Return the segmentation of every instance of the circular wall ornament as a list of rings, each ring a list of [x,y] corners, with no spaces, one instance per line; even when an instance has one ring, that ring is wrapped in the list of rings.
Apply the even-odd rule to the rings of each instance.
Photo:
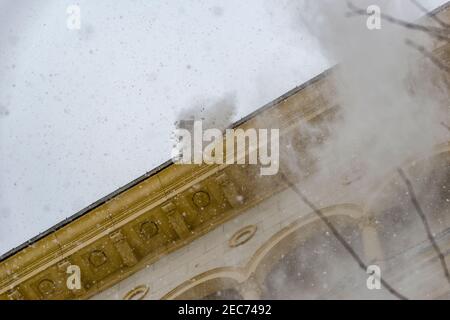
[[[38,285],[38,288],[41,293],[45,295],[49,295],[55,292],[56,288],[56,287],[55,283],[51,280],[47,279],[43,279]]]
[[[152,221],[144,221],[140,226],[140,232],[143,237],[147,239],[149,239],[156,235],[158,232],[158,227],[156,223]]]
[[[229,242],[229,246],[233,248],[244,244],[250,240],[254,235],[256,233],[257,229],[256,225],[249,225],[239,230],[230,238]]]
[[[141,285],[136,287],[127,293],[123,298],[123,300],[142,300],[147,294],[149,290],[148,286],[144,285]]]
[[[99,267],[107,262],[107,258],[104,252],[99,250],[93,250],[89,256],[89,262],[95,267]]]
[[[193,203],[199,208],[203,208],[207,207],[210,203],[210,197],[208,193],[204,191],[199,191],[195,193],[194,194],[192,198]]]

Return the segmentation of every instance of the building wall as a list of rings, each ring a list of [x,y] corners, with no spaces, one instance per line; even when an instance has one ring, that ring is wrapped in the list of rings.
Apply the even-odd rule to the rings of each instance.
[[[259,265],[271,248],[275,248],[279,240],[293,232],[301,232],[299,226],[308,226],[320,220],[310,207],[290,187],[265,200],[185,246],[167,255],[110,288],[96,295],[91,299],[123,299],[136,288],[148,288],[147,294],[138,294],[133,298],[153,299],[202,298],[221,289],[235,288],[243,298],[261,298],[261,288],[256,289],[249,283],[260,282],[255,286],[260,287],[262,279],[255,279]],[[357,252],[368,264],[375,263],[383,268],[395,284],[416,298],[437,298],[445,296],[442,286],[442,270],[439,269],[436,254],[427,243],[425,233],[421,232],[409,258],[418,262],[398,267],[394,261],[402,261],[400,255],[390,262],[383,263],[384,253],[382,248],[390,245],[380,238],[381,229],[369,221],[376,218],[378,214],[372,214],[378,207],[382,208],[391,191],[389,184],[399,185],[395,164],[386,164],[385,172],[381,173],[377,179],[368,181],[362,177],[358,171],[358,164],[352,164],[339,168],[333,168],[332,174],[322,177],[307,178],[297,185],[300,190],[308,190],[307,196],[319,209],[332,215],[351,217],[362,231],[363,237],[362,249]],[[444,154],[449,157],[448,133],[443,130],[441,136],[436,138],[436,143],[443,142],[427,154],[417,155],[416,159],[405,160],[404,168],[416,183],[422,179],[413,168],[417,161]],[[441,245],[446,256],[447,264],[450,264],[450,221],[447,219],[438,223]],[[253,227],[256,231],[248,241],[236,247],[230,246],[230,239],[245,227]],[[380,292],[346,292],[331,297],[360,298],[392,297],[384,289]],[[448,63],[449,44],[439,44],[436,53],[444,62]],[[356,286],[365,288],[367,276],[363,275],[358,281],[362,281]],[[446,10],[440,15],[443,20],[448,20],[450,10]],[[208,282],[212,284],[203,286],[202,290],[194,291],[196,287]],[[416,280],[419,273],[422,281]],[[223,279],[232,279],[231,284]],[[422,287],[430,286],[428,291]],[[222,279],[217,283],[213,279]]]
[[[258,249],[280,230],[296,220],[308,214],[311,210],[289,189],[265,201],[246,212],[220,226],[207,234],[173,253],[169,254],[147,268],[135,274],[109,289],[94,297],[94,299],[121,299],[132,289],[143,284],[148,286],[150,290],[146,298],[151,299],[159,299],[176,287],[186,281],[200,274],[219,267],[242,267],[246,265]],[[250,225],[256,226],[257,230],[253,237],[243,245],[234,248],[230,248],[229,241],[232,236],[242,228]]]
[[[233,288],[244,298],[261,298],[261,285],[275,262],[266,257],[274,256],[274,260],[280,260],[286,250],[279,246],[279,242],[294,232],[306,235],[311,226],[319,220],[316,214],[299,197],[293,190],[289,188],[264,201],[198,239],[159,260],[110,288],[93,297],[93,299],[122,299],[136,288],[148,288],[148,292],[141,296],[145,299],[202,298],[217,291]],[[389,267],[383,263],[383,251],[380,247],[377,227],[372,225],[367,219],[376,206],[377,199],[391,193],[386,186],[393,178],[398,183],[394,168],[387,167],[385,179],[367,187],[365,179],[356,179],[349,183],[345,172],[326,184],[318,183],[315,178],[304,181],[297,188],[304,190],[315,190],[308,195],[311,201],[318,205],[325,215],[346,217],[361,230],[363,237],[362,249],[354,243],[355,251],[367,262],[381,266],[390,280],[409,294],[419,298],[428,297],[436,298],[443,295],[440,275],[435,254],[427,243],[424,234],[418,235],[413,250],[408,251],[414,264],[408,264],[399,268],[402,257],[398,255]],[[392,297],[386,290],[376,291],[366,290],[367,276],[363,270],[356,278],[356,283],[337,292],[329,293],[328,297],[339,298],[364,298]],[[240,230],[248,226],[256,226],[256,231],[249,241],[237,247],[230,247],[230,239]],[[431,153],[432,157],[450,156],[450,145],[442,144]],[[416,290],[411,285],[411,279],[418,285],[415,277],[421,271],[422,286],[429,286],[429,291]],[[441,240],[444,251],[450,248],[450,240],[445,237]],[[442,229],[444,233],[450,229],[450,221],[446,221]],[[414,171],[406,164],[405,168],[412,176]],[[200,287],[204,284],[203,289],[195,291],[195,287]],[[339,277],[345,278],[345,269]],[[385,248],[391,244],[385,243],[381,247]],[[405,272],[412,277],[402,277]],[[347,272],[358,272],[356,268]],[[418,158],[428,158],[430,154]],[[428,164],[429,159],[421,161]],[[223,280],[214,282],[214,278]],[[139,293],[134,298],[141,297]],[[450,257],[446,256],[449,264]],[[336,269],[342,268],[337,264]],[[231,283],[225,283],[231,279]]]

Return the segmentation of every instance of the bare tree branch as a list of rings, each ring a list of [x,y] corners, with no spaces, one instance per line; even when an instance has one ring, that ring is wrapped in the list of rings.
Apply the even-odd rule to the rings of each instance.
[[[410,39],[406,39],[405,42],[407,45],[415,49],[427,58],[440,69],[448,73],[450,73],[450,67],[445,64],[439,59],[430,51],[429,51],[423,46],[416,43]]]
[[[446,28],[437,27],[429,26],[425,26],[418,24],[409,22],[399,19],[387,14],[381,13],[381,18],[391,23],[404,27],[408,29],[424,32],[440,40],[450,42],[450,30]],[[351,1],[347,2],[348,7],[352,14],[357,15],[366,16],[368,15],[367,11],[357,7]]]
[[[322,221],[330,230],[337,239],[344,247],[349,253],[363,271],[367,273],[367,265],[363,261],[348,243],[345,239],[335,227],[331,221],[299,190],[299,188],[286,177],[282,171],[280,174],[282,178],[287,184],[301,199]],[[397,291],[387,282],[381,277],[380,281],[383,286],[393,295],[398,298],[402,300],[409,300],[405,296],[401,294]]]
[[[420,3],[416,0],[411,0],[409,1],[413,4],[423,12],[429,17],[439,24],[441,27],[446,28],[450,28],[450,25],[445,22],[439,18],[434,14],[433,14]]]
[[[450,126],[449,126],[443,122],[439,123],[448,130],[450,131]]]
[[[405,21],[387,14],[380,13],[382,19],[396,25],[412,30],[420,31],[440,40],[450,42],[450,25],[441,20],[436,15],[432,14],[416,0],[409,0],[429,17],[439,24],[439,27],[422,25]],[[445,260],[445,256],[442,253],[432,233],[427,219],[418,201],[411,183],[401,168],[399,168],[398,173],[404,181],[407,187],[412,202],[424,226],[428,238],[439,258],[443,271],[448,283],[450,284],[450,276],[449,269]],[[300,191],[295,185],[289,182],[287,178],[283,175],[284,180],[286,180],[290,186],[299,196],[321,219],[330,229],[337,238],[349,252],[361,268],[367,269],[365,264],[347,243],[323,213],[314,206]],[[406,39],[405,43],[422,54],[441,70],[450,73],[450,67],[444,63],[431,52],[423,46],[416,43],[410,39]],[[366,16],[368,15],[367,11],[357,7],[351,1],[347,1],[347,5],[350,11],[349,16],[355,15]],[[407,299],[405,297],[393,289],[389,284],[383,283],[390,292],[401,299]],[[450,131],[450,127],[443,122],[439,123]]]
[[[416,196],[411,182],[406,175],[404,171],[400,168],[398,168],[398,172],[400,176],[403,180],[407,187],[410,198],[412,203],[421,219],[426,231],[428,238],[432,245],[440,260],[443,271],[448,283],[450,284],[450,275],[448,267],[445,260],[445,256],[442,253],[431,231],[427,218],[422,209]]]

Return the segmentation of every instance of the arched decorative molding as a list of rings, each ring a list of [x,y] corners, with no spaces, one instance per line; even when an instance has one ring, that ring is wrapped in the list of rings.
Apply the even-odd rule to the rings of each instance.
[[[396,168],[394,168],[388,172],[378,185],[375,186],[370,194],[372,195],[366,202],[363,207],[363,214],[366,218],[365,224],[368,231],[366,234],[373,234],[377,233],[377,226],[371,221],[375,219],[375,215],[378,210],[376,208],[377,204],[384,202],[379,199],[385,194],[390,194],[385,191],[396,179],[401,179]],[[420,167],[420,165],[427,162],[431,163],[434,158],[447,154],[450,154],[450,141],[437,145],[431,148],[428,152],[424,152],[408,159],[399,166],[401,168],[406,172],[410,172],[415,167]],[[376,241],[365,241],[365,243],[372,243],[372,248],[365,249],[365,252],[372,251],[367,255],[366,253],[366,258],[370,261],[375,259],[380,266],[384,265],[384,263],[391,258],[380,253],[382,251],[380,243]],[[432,249],[428,252],[429,259],[436,255]]]
[[[148,293],[149,289],[148,286],[144,285],[140,285],[129,291],[123,298],[123,300],[143,300]]]
[[[293,243],[291,239],[298,238],[300,229],[303,231],[302,237],[306,237],[314,232],[317,226],[321,225],[322,221],[313,212],[295,221],[275,234],[256,251],[246,266],[240,267],[222,267],[213,269],[200,274],[185,282],[172,290],[160,299],[166,300],[177,299],[197,299],[217,291],[233,287],[241,288],[246,281],[250,278],[260,283],[275,262],[279,260],[280,256],[288,250],[289,250]],[[340,217],[357,226],[360,227],[363,220],[363,212],[361,207],[353,204],[342,204],[321,209],[322,213],[327,217],[332,218],[336,218]]]
[[[364,203],[363,209],[364,215],[370,218],[372,215],[374,204],[380,195],[383,191],[392,181],[398,175],[397,168],[393,168],[387,173],[380,183],[375,186],[369,194],[373,195]],[[421,153],[413,157],[409,158],[400,165],[398,167],[405,169],[406,171],[410,168],[415,164],[429,160],[435,157],[446,153],[450,153],[450,140],[448,142],[436,145],[427,152]]]
[[[237,267],[220,267],[205,272],[198,275],[175,288],[160,299],[164,300],[183,299],[189,300],[192,299],[198,299],[220,290],[234,287],[245,281],[247,277],[244,269]]]
[[[307,215],[295,221],[274,235],[262,246],[255,253],[245,268],[247,277],[252,275],[260,282],[266,275],[274,264],[288,251],[299,242],[311,235],[316,231],[319,226],[323,225],[322,220],[317,216],[315,212],[312,212]],[[331,219],[341,217],[345,219],[349,222],[360,227],[363,220],[363,215],[362,208],[353,204],[340,204],[321,209],[322,214]],[[302,233],[299,232],[301,229]]]

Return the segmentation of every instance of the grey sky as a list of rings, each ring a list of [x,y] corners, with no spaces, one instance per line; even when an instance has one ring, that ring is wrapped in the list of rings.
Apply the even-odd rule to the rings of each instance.
[[[180,111],[206,101],[219,100],[227,94],[236,95],[236,112],[235,121],[324,70],[329,64],[321,55],[316,41],[305,31],[295,27],[288,1],[263,0],[191,1],[88,0],[84,1],[47,0],[34,1],[2,0],[0,6],[0,147],[0,255],[169,159],[171,150],[170,136],[174,121]],[[77,3],[81,8],[81,31],[66,29],[66,7]],[[445,2],[441,0],[421,0],[430,10]],[[408,18],[418,17],[421,13],[411,6],[407,11]],[[402,8],[408,0],[396,0],[396,8]]]

